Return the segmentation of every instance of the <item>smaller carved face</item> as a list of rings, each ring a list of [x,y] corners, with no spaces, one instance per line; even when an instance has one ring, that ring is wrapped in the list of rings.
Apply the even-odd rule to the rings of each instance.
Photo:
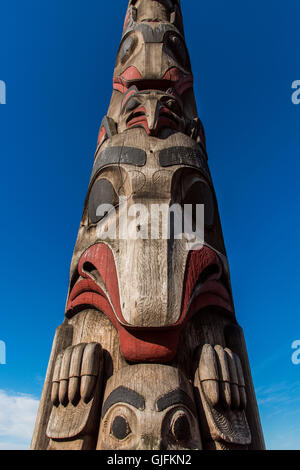
[[[168,366],[143,364],[123,368],[108,381],[104,398],[100,431],[97,448],[103,450],[119,449],[124,450],[161,450],[174,449],[181,450],[202,448],[192,390],[188,381],[177,369]]]
[[[139,92],[136,87],[132,87],[127,92],[122,102],[119,122],[118,127],[118,132],[121,133],[126,130],[135,127],[143,127],[149,135],[152,135],[157,137],[170,135],[170,132],[184,132],[185,125],[184,124],[182,105],[180,98],[171,89],[166,92],[162,92],[155,90],[151,90]]]
[[[123,37],[118,53],[114,74],[113,84],[115,89],[123,93],[130,88],[130,86],[136,85],[140,90],[157,89],[164,91],[171,87],[175,87],[180,96],[188,89],[192,88],[193,82],[189,56],[184,39],[172,25],[156,23],[160,25],[153,29],[148,23],[142,23],[137,25]]]

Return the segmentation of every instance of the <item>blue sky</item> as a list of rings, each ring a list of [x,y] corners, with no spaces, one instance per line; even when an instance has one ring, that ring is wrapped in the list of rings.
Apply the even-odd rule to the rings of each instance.
[[[98,0],[11,0],[1,2],[0,57],[0,77],[7,85],[7,105],[0,105],[0,125],[2,228],[0,235],[2,251],[1,288],[2,296],[0,338],[7,345],[7,365],[0,365],[0,448],[28,448],[37,402],[40,396],[55,329],[63,321],[70,263],[92,166],[99,125],[107,109],[111,95],[113,67],[120,39],[127,1],[106,2]],[[230,264],[237,317],[244,329],[267,447],[271,449],[300,449],[300,367],[292,364],[292,342],[300,339],[299,270],[300,252],[299,191],[300,105],[291,104],[292,82],[300,78],[299,41],[300,37],[299,23],[300,5],[298,0],[275,0],[271,2],[230,0],[214,0],[207,2],[196,0],[182,0],[187,45],[191,56],[199,114],[205,125],[210,166],[213,176]]]

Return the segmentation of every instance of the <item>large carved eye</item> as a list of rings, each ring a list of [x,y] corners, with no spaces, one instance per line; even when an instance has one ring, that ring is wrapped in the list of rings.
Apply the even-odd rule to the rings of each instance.
[[[116,205],[118,200],[117,195],[111,183],[107,179],[103,178],[95,182],[89,196],[88,208],[89,216],[90,223],[94,224],[100,221],[105,215],[105,211],[101,211],[101,206],[106,207],[103,205],[109,205],[113,206]]]
[[[180,66],[181,66],[188,69],[190,68],[190,63],[188,53],[185,45],[183,41],[179,36],[172,32],[173,33],[168,33],[164,41],[165,47],[169,53],[173,56]]]
[[[131,35],[125,39],[120,48],[119,53],[119,60],[123,66],[124,63],[125,64],[133,53],[136,47],[138,42],[138,38],[134,35]]]
[[[124,440],[131,432],[131,431],[130,427],[126,418],[120,415],[119,415],[114,418],[113,423],[112,423],[110,432],[116,439],[120,440]]]
[[[191,433],[190,422],[188,417],[186,413],[182,410],[181,411],[177,411],[173,416],[170,425],[170,432],[172,437],[177,443],[189,441],[191,437]]]
[[[183,204],[189,204],[193,205],[200,204],[204,204],[204,208],[205,226],[209,228],[213,225],[214,219],[214,201],[212,193],[208,185],[204,181],[200,180],[195,180],[195,182],[191,185],[186,194],[183,201]]]

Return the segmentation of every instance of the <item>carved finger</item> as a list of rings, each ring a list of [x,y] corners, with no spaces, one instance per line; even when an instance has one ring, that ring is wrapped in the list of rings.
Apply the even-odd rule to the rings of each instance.
[[[59,389],[60,373],[63,355],[63,353],[60,353],[57,358],[54,369],[52,381],[51,400],[54,406],[58,406],[59,404]]]
[[[234,356],[233,357],[233,353],[230,349],[226,348],[225,347],[225,352],[227,356],[228,368],[229,368],[230,380],[231,398],[232,402],[231,405],[232,409],[239,409],[240,405],[240,396],[238,384],[238,380],[237,369]]]
[[[70,347],[65,350],[62,360],[62,362],[60,372],[59,396],[59,401],[63,406],[67,406],[68,402],[68,385],[69,379],[70,365],[73,347]]]
[[[199,365],[198,373],[199,375],[199,379],[202,385],[203,390],[210,404],[214,407],[218,404],[220,395],[219,392],[219,380],[218,367],[216,355],[214,348],[209,344],[205,344],[202,349]]]
[[[231,406],[231,402],[230,377],[228,363],[225,351],[220,345],[216,345],[214,349],[216,353],[218,362],[219,369],[220,385],[220,397],[224,405],[230,408]]]
[[[82,398],[85,403],[89,402],[93,395],[97,381],[97,378],[102,368],[103,357],[102,348],[99,343],[88,343],[85,348],[82,359],[81,372],[81,378],[80,393]]]
[[[70,366],[69,378],[68,393],[69,400],[73,405],[77,404],[80,398],[80,384],[81,368],[83,353],[85,348],[85,344],[77,344],[73,349]]]
[[[240,400],[240,409],[244,410],[245,408],[246,410],[247,403],[247,399],[245,382],[242,365],[239,357],[237,354],[233,353],[235,361],[237,372],[238,382],[239,386]]]

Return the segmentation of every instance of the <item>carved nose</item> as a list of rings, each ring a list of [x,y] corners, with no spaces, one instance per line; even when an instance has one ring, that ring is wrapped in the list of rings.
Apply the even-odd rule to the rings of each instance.
[[[155,135],[156,133],[157,124],[159,115],[159,112],[160,106],[157,100],[148,100],[148,101],[145,105],[147,115],[148,127],[151,135]]]
[[[161,439],[154,436],[155,435],[150,434],[148,435],[144,435],[142,436],[137,450],[161,450]]]

